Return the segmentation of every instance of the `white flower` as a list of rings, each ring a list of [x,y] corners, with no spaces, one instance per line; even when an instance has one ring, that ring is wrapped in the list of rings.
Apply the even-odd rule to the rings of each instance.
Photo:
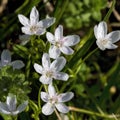
[[[23,15],[19,14],[18,17],[19,20],[22,25],[24,25],[24,27],[22,27],[22,32],[28,35],[41,35],[45,33],[46,32],[46,28],[50,27],[55,21],[55,18],[51,17],[52,18],[47,18],[40,21],[39,20],[39,13],[35,6],[34,6],[31,11],[30,16],[30,21],[28,18]]]
[[[62,93],[60,94],[56,93],[55,89],[52,85],[51,83],[48,87],[48,93],[45,92],[41,92],[41,98],[44,102],[48,102],[42,107],[42,113],[46,115],[51,115],[54,111],[56,107],[58,111],[62,113],[66,113],[69,112],[69,108],[63,103],[66,102],[72,99],[74,95],[72,92]]]
[[[77,35],[69,35],[65,37],[63,35],[63,26],[61,25],[59,25],[57,29],[56,27],[55,34],[56,35],[51,34],[53,33],[47,32],[46,36],[49,42],[52,44],[49,50],[49,53],[50,57],[55,59],[60,56],[61,52],[67,55],[69,55],[73,54],[74,51],[68,46],[73,46],[79,42],[80,41],[80,37]]]
[[[97,24],[94,28],[94,33],[97,40],[96,43],[98,47],[102,50],[105,50],[106,48],[109,49],[114,49],[118,47],[114,44],[113,43],[117,42],[120,38],[120,31],[116,31],[110,32],[111,33],[107,34],[107,26],[106,22],[103,21],[99,23],[97,27]]]
[[[20,60],[16,60],[12,62],[11,61],[11,56],[10,51],[6,49],[5,51],[4,49],[1,55],[0,68],[5,66],[9,65],[13,67],[13,69],[22,69],[20,68],[24,67],[24,63]]]
[[[68,80],[69,77],[68,74],[67,74],[63,72],[59,72],[62,70],[66,63],[66,61],[64,57],[60,57],[55,60],[51,63],[50,60],[50,58],[48,54],[46,53],[44,53],[42,59],[42,66],[36,63],[35,62],[34,67],[37,73],[38,72],[39,74],[43,74],[42,75],[39,80],[44,84],[50,84],[52,82],[53,78],[58,80],[62,80],[64,81]]]
[[[16,115],[21,112],[25,110],[26,106],[28,105],[28,101],[26,101],[21,104],[17,107],[16,106],[17,102],[16,97],[15,95],[11,95],[11,94],[8,96],[7,97],[6,103],[2,102],[0,102],[0,112],[4,114],[11,115]]]

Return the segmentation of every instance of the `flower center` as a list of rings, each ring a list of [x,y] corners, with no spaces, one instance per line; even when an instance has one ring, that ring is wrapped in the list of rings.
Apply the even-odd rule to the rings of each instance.
[[[47,77],[51,78],[53,75],[53,71],[46,71],[46,73],[45,73]]]
[[[58,102],[58,98],[56,94],[54,97],[53,95],[53,97],[49,99],[52,104],[54,104]]]
[[[106,45],[108,41],[107,39],[103,39],[102,41],[101,39],[101,44],[104,45]]]
[[[36,33],[38,31],[39,27],[37,26],[32,26],[31,25],[30,30],[32,33]]]
[[[62,47],[62,41],[57,42],[59,41],[55,42],[55,46],[58,48]]]

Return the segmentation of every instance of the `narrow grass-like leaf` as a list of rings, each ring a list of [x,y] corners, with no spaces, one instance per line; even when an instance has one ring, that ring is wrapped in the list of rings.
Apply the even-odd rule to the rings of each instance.
[[[104,22],[105,20],[107,22],[109,18],[112,13],[113,10],[115,6],[116,0],[113,0],[112,3],[111,7],[108,12],[104,18]]]

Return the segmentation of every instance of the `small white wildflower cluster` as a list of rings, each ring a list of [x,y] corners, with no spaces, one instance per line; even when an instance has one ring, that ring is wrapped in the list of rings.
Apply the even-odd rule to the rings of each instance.
[[[26,101],[21,104],[17,107],[16,106],[17,102],[16,95],[10,94],[7,96],[6,103],[2,102],[0,102],[0,113],[6,114],[9,115],[13,115],[13,116],[18,114],[19,113],[20,113],[25,110],[26,106],[28,105],[28,101]],[[5,51],[4,49],[1,55],[0,65],[0,69],[1,69],[6,66],[12,66],[13,70],[18,69],[20,69],[24,67],[24,63],[20,60],[16,60],[12,62],[11,59],[11,55],[10,51],[6,49]]]
[[[66,59],[62,56],[61,57],[61,53],[66,55],[70,55],[74,53],[74,50],[70,47],[75,45],[80,42],[80,37],[77,35],[73,35],[63,36],[63,26],[61,25],[59,25],[55,30],[54,36],[52,33],[48,32],[46,33],[46,37],[48,41],[51,45],[49,49],[48,53],[43,53],[42,60],[42,65],[37,64],[39,63],[34,63],[34,68],[37,73],[41,74],[39,81],[43,84],[47,84],[48,86],[48,92],[41,92],[41,99],[46,103],[42,108],[42,113],[46,115],[51,115],[56,108],[57,108],[58,111],[62,113],[67,113],[69,110],[69,108],[62,103],[65,102],[66,102],[73,98],[74,94],[72,92],[62,93],[60,94],[56,93],[55,89],[53,85],[53,80],[58,80],[67,81],[69,77],[70,76],[66,73],[60,71],[64,68],[64,67],[66,63]],[[22,15],[18,15],[19,20],[22,25],[24,25],[24,27],[22,27],[22,32],[26,34],[22,39],[25,38],[25,40],[29,41],[29,36],[32,35],[41,35],[45,33],[46,32],[46,28],[50,27],[55,21],[55,18],[47,18],[43,20],[39,21],[39,14],[37,9],[35,8],[37,7],[33,7],[31,12],[30,15],[30,20],[24,16]],[[106,48],[111,49],[113,49],[117,47],[117,46],[113,44],[113,43],[117,42],[120,38],[120,31],[115,31],[108,34],[107,33],[107,26],[105,22],[100,22],[99,25],[94,27],[94,33],[97,40],[96,42],[98,46],[101,50],[105,50]]]
[[[52,83],[53,83],[53,80],[58,80],[67,81],[69,77],[70,76],[66,73],[60,71],[64,68],[64,67],[66,63],[66,59],[62,56],[60,56],[62,51],[63,54],[70,55],[74,53],[73,49],[69,47],[75,45],[80,41],[80,37],[77,35],[73,35],[63,36],[63,26],[61,25],[59,25],[57,29],[56,27],[55,34],[55,35],[49,32],[46,33],[46,37],[48,41],[52,44],[50,48],[48,53],[43,53],[42,60],[42,65],[40,65],[36,63],[34,63],[34,67],[35,71],[41,74],[39,81],[43,84],[47,84],[48,86],[48,92],[41,92],[41,98],[44,102],[48,102],[42,107],[42,113],[46,115],[51,115],[56,108],[57,108],[58,111],[62,113],[66,113],[70,110],[69,109],[63,102],[66,102],[73,98],[74,94],[72,92],[62,93],[60,94],[56,93],[55,89]],[[24,26],[21,31],[27,35],[41,35],[45,33],[47,28],[52,25],[55,21],[55,18],[47,18],[43,20],[39,21],[39,14],[37,9],[35,8],[37,7],[33,7],[31,12],[30,15],[30,20],[29,20],[24,16],[22,15],[18,15],[19,20]],[[51,61],[51,58],[55,60]]]
[[[63,26],[59,25],[55,30],[54,36],[52,33],[48,32],[46,33],[46,30],[50,26],[55,23],[55,18],[51,17],[39,21],[39,13],[35,6],[34,6],[31,11],[30,15],[30,19],[29,19],[23,15],[19,14],[18,18],[20,22],[23,26],[21,29],[22,29],[22,31],[25,35],[20,36],[21,39],[24,39],[23,44],[24,45],[30,40],[30,36],[33,35],[37,35],[39,36],[45,34],[48,41],[51,45],[49,49],[48,53],[43,53],[42,60],[42,65],[37,64],[39,63],[34,63],[34,68],[37,73],[41,74],[39,81],[43,84],[49,85],[48,86],[48,91],[46,92],[41,91],[41,99],[46,103],[42,108],[42,113],[46,115],[50,115],[57,109],[60,113],[65,113],[69,112],[69,108],[63,103],[72,99],[74,95],[72,92],[61,93],[57,93],[53,85],[54,80],[59,80],[66,81],[69,79],[69,75],[66,73],[60,71],[65,67],[66,63],[66,59],[60,54],[70,55],[74,53],[74,50],[70,47],[75,45],[80,42],[80,37],[77,35],[72,35],[64,36],[63,33]],[[108,34],[107,33],[107,26],[106,22],[102,21],[102,23],[101,21],[97,27],[97,24],[94,28],[94,33],[97,40],[96,41],[97,46],[102,50],[109,49],[114,49],[118,47],[114,44],[114,43],[118,41],[120,38],[120,31],[114,31]],[[1,102],[0,103],[0,112],[9,115],[16,115],[21,112],[25,110],[26,106],[28,105],[28,101],[23,102],[22,104],[17,107],[16,106],[17,102],[16,97],[15,95],[8,95],[5,103]],[[18,60],[11,62],[11,55],[9,50],[4,50],[1,55],[0,68],[1,69],[5,66],[12,66],[14,71],[14,69],[20,69],[24,67],[24,63],[22,61]]]

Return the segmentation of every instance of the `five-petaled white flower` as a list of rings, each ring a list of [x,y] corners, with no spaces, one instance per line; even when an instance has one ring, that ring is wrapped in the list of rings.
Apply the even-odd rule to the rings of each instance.
[[[53,79],[61,80],[65,81],[68,80],[69,77],[68,74],[67,74],[63,72],[59,72],[62,70],[66,63],[66,59],[64,57],[60,57],[55,60],[51,63],[50,60],[50,58],[48,54],[46,53],[44,53],[42,59],[42,66],[36,63],[35,62],[34,67],[36,71],[37,72],[41,74],[42,74],[42,75],[39,80],[44,84],[49,84],[51,83]]]
[[[51,17],[52,18],[47,18],[40,21],[39,20],[39,13],[35,6],[34,6],[31,11],[30,16],[30,20],[23,15],[19,14],[18,17],[19,20],[22,25],[24,25],[24,27],[22,27],[22,32],[29,35],[41,35],[45,33],[46,32],[46,28],[50,27],[55,21],[55,18]]]
[[[114,43],[118,41],[120,38],[120,31],[116,31],[110,32],[111,33],[107,34],[107,26],[106,22],[103,21],[99,23],[97,27],[97,24],[94,28],[94,33],[97,40],[96,43],[98,47],[102,50],[105,50],[106,48],[109,49],[114,49],[118,47],[114,44]]]
[[[24,63],[20,60],[16,60],[12,62],[11,61],[11,56],[10,51],[6,49],[5,51],[4,49],[1,55],[0,68],[5,66],[9,65],[13,67],[13,69],[22,69],[20,68],[24,67]]]
[[[10,93],[7,97],[7,99],[5,103],[4,102],[0,102],[0,112],[4,114],[11,115],[16,115],[21,112],[25,110],[26,106],[28,105],[28,101],[26,101],[21,104],[17,107],[16,105],[17,103],[16,96],[11,94]]]
[[[41,98],[44,102],[48,102],[42,107],[42,113],[46,115],[51,115],[54,111],[56,107],[58,111],[62,113],[66,113],[69,112],[69,108],[63,103],[66,102],[72,99],[74,95],[72,92],[62,93],[60,94],[56,93],[55,89],[51,83],[48,87],[48,93],[44,92],[41,92]]]
[[[60,25],[56,28],[55,33],[55,35],[51,34],[53,33],[47,32],[46,36],[49,42],[52,44],[49,50],[49,53],[50,57],[55,59],[60,56],[61,52],[67,55],[69,55],[73,54],[74,51],[68,46],[73,46],[79,42],[80,41],[80,37],[77,35],[69,35],[65,37],[63,35],[63,27],[64,26]]]

